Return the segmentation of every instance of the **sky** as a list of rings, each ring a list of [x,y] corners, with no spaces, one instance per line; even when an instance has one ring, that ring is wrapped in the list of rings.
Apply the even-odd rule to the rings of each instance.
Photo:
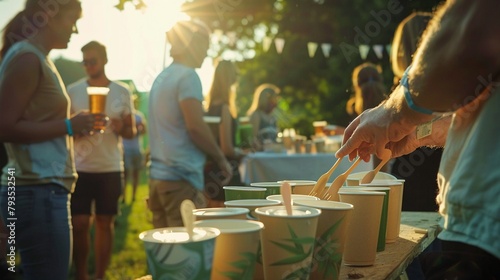
[[[106,45],[108,53],[108,63],[106,67],[106,73],[111,80],[132,79],[139,91],[148,91],[157,74],[172,61],[168,52],[169,48],[165,40],[165,32],[170,29],[176,21],[189,18],[180,12],[180,7],[185,0],[143,0],[148,7],[144,10],[137,10],[128,2],[123,12],[113,7],[120,1],[116,0],[81,0],[83,9],[83,16],[77,23],[79,33],[73,35],[67,49],[61,50],[52,50],[50,54],[51,58],[55,59],[62,56],[67,59],[78,61],[82,60],[80,48],[90,41],[96,40]],[[10,19],[16,14],[23,9],[25,0],[0,0],[0,29],[3,29]],[[208,91],[213,73],[212,61],[207,58],[201,68],[197,70],[202,80],[204,91]]]

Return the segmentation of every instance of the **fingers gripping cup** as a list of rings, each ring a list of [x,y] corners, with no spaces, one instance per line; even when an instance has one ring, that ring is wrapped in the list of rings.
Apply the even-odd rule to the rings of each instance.
[[[220,235],[220,231],[216,228],[208,227],[195,227],[193,231],[193,236],[191,240],[184,227],[170,227],[146,231],[141,233],[139,237],[143,242],[147,257],[148,267],[153,279],[157,280],[171,279],[209,280],[211,275],[215,244],[216,237]]]
[[[105,87],[87,87],[87,93],[89,97],[89,109],[90,113],[95,115],[94,131],[102,133],[106,126],[106,121],[103,115],[105,113],[106,103],[107,96],[109,92],[109,88]]]

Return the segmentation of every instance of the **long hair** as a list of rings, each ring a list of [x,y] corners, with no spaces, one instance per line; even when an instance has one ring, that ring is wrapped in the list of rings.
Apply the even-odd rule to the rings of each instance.
[[[230,61],[222,60],[217,63],[215,70],[211,87],[209,91],[208,98],[208,108],[214,105],[219,104],[225,104],[229,105],[229,109],[233,117],[236,117],[237,115],[235,103],[235,94],[233,85],[236,83],[238,71],[234,63]]]
[[[2,47],[0,51],[0,59],[3,58],[12,45],[13,45],[17,42],[30,38],[38,34],[40,30],[46,26],[50,18],[58,17],[64,11],[75,9],[81,12],[81,3],[77,0],[72,0],[64,1],[64,4],[58,3],[61,1],[53,1],[52,5],[43,2],[39,0],[27,0],[24,9],[18,13],[8,22],[3,31],[2,40]]]
[[[395,80],[399,80],[403,75],[405,70],[411,63],[415,52],[420,44],[421,38],[433,15],[432,13],[426,12],[414,12],[404,19],[398,26],[393,39],[390,58],[393,72],[395,76]]]
[[[386,90],[383,81],[380,67],[377,66],[371,63],[364,63],[354,68],[352,75],[352,81],[354,89],[354,95],[347,101],[346,111],[351,115],[360,115],[364,110],[375,107],[381,103],[386,98]]]
[[[280,93],[280,89],[276,86],[273,84],[267,83],[259,85],[254,92],[253,100],[251,105],[247,112],[248,117],[249,116],[254,112],[260,110],[265,111],[269,104],[269,101]]]

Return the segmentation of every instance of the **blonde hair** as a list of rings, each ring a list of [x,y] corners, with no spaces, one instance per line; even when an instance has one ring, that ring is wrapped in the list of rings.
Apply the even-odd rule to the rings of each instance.
[[[233,86],[237,80],[238,70],[235,64],[230,61],[222,60],[217,63],[214,74],[212,84],[207,97],[207,103],[209,109],[212,105],[219,104],[228,104],[232,116],[236,117],[237,115],[235,103],[235,94]]]
[[[371,63],[364,63],[354,68],[352,75],[352,81],[354,89],[354,95],[347,101],[346,110],[348,114],[352,115],[356,114],[357,115],[361,114],[364,110],[375,107],[381,103],[386,98],[386,92],[381,73],[382,72],[380,67]]]
[[[257,87],[255,91],[254,92],[253,100],[251,105],[247,112],[247,115],[251,115],[254,112],[258,110],[264,110],[266,109],[268,105],[270,100],[275,97],[280,93],[280,89],[276,86],[273,84],[268,83],[264,83]]]
[[[395,76],[395,80],[399,80],[403,75],[407,67],[412,63],[413,55],[417,49],[420,43],[422,35],[433,15],[432,13],[426,12],[414,12],[404,19],[398,26],[393,39],[390,58],[393,72]]]

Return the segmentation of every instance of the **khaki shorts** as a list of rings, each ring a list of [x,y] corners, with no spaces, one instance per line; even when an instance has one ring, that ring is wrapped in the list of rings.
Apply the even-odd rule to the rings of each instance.
[[[149,184],[149,193],[148,206],[153,214],[153,225],[155,228],[168,227],[174,227],[183,226],[180,210],[180,206],[183,200],[187,199],[192,200],[197,208],[203,208],[207,206],[207,200],[202,191],[198,190],[186,181],[167,181],[150,179]]]

